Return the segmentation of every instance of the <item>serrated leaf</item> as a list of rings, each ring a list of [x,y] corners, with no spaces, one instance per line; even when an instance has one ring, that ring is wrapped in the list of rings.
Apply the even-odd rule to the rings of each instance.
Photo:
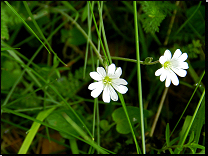
[[[175,8],[174,5],[169,2],[164,2],[146,1],[140,1],[142,8],[145,13],[141,15],[144,30],[148,33],[149,32],[153,33],[158,32],[159,32],[159,27],[161,22],[163,21],[167,14],[169,14],[171,10],[173,10]]]

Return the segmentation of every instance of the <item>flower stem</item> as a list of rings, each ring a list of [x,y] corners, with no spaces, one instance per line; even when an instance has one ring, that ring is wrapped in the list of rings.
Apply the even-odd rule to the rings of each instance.
[[[139,62],[137,60],[133,59],[125,58],[119,57],[115,57],[111,56],[111,59],[116,60],[120,60],[130,62],[136,63]],[[141,61],[140,62],[139,60],[140,64],[147,65],[151,65],[159,63],[159,60],[152,62],[147,63],[149,62]]]
[[[137,6],[136,1],[133,1],[134,11],[134,16],[135,30],[135,34],[136,46],[137,62],[137,71],[138,87],[138,95],[140,108],[141,122],[141,130],[142,142],[143,154],[146,154],[145,143],[145,137],[144,126],[143,111],[142,94],[141,77],[140,65],[140,61],[139,44],[138,28],[137,21],[138,23],[137,16]]]
[[[155,117],[154,120],[151,130],[150,135],[150,137],[152,137],[157,123],[158,119],[162,109],[166,95],[167,95],[167,90],[168,92],[169,87],[165,87],[165,89],[162,96],[158,109]]]

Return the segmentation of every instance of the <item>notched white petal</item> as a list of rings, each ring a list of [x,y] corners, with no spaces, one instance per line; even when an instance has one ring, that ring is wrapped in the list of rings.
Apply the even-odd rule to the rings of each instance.
[[[184,62],[188,57],[187,53],[183,53],[178,59],[179,61]]]
[[[172,82],[176,87],[179,83],[179,82],[178,78],[174,72],[172,71],[170,71],[170,77]]]
[[[171,54],[170,50],[167,49],[164,54],[164,55],[167,59],[167,60],[171,59],[172,54]]]
[[[177,49],[174,54],[172,58],[179,58],[180,57],[182,53],[180,49]]]
[[[128,88],[127,87],[122,85],[118,85],[112,84],[113,86],[119,93],[124,94],[128,91]]]
[[[160,79],[161,83],[162,82],[166,79],[167,75],[167,71],[163,70],[165,71],[161,74]]]
[[[179,76],[181,77],[185,77],[187,73],[187,71],[182,69],[173,68],[172,70]]]
[[[103,91],[102,97],[104,102],[107,103],[111,102],[110,101],[110,94],[108,86],[105,86],[104,90]]]
[[[91,96],[94,98],[97,98],[101,93],[103,89],[103,87],[98,87],[91,92]]]
[[[161,56],[159,59],[159,61],[162,65],[163,64],[168,60],[165,56]]]
[[[118,67],[115,72],[115,73],[114,77],[117,78],[119,78],[121,76],[122,72],[122,71],[121,67]]]
[[[118,96],[116,92],[115,91],[112,86],[109,85],[109,88],[110,96],[113,101],[117,101],[118,100]]]
[[[107,76],[106,75],[106,72],[104,68],[102,67],[97,67],[97,72],[103,77]]]
[[[168,75],[165,82],[165,86],[168,87],[170,86],[171,82],[171,80],[169,76]]]
[[[183,69],[188,69],[189,67],[187,62],[182,62],[180,67]]]
[[[99,81],[103,79],[102,78],[100,74],[96,72],[90,72],[90,77],[95,80]]]
[[[155,73],[155,76],[157,76],[161,75],[164,70],[163,66],[162,68],[158,69]]]
[[[121,78],[117,78],[119,79],[112,79],[112,83],[115,83],[117,85],[127,85],[128,84],[127,81]]]
[[[114,75],[115,73],[115,68],[116,68],[115,64],[112,63],[112,64],[108,66],[108,75]]]
[[[102,81],[98,81],[100,82],[95,82],[91,83],[88,87],[89,90],[94,90],[96,88],[100,88],[98,87],[103,88],[103,85]]]

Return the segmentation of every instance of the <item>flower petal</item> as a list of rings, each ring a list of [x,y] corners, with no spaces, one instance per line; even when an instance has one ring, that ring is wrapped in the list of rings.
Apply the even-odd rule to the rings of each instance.
[[[101,93],[103,89],[103,85],[104,84],[100,83],[102,85],[97,86],[91,93],[91,96],[95,98],[99,96]]]
[[[117,78],[119,78],[121,76],[122,72],[122,71],[121,67],[118,67],[115,72],[115,73],[114,77]]]
[[[179,83],[178,77],[176,75],[173,71],[170,71],[170,78],[172,82],[176,87]]]
[[[187,73],[187,71],[182,69],[174,68],[171,69],[177,74],[177,75],[181,77],[185,77]]]
[[[164,56],[162,56],[159,58],[159,62],[162,64],[164,64],[167,60],[168,59]]]
[[[170,50],[167,49],[164,53],[164,56],[168,59],[166,60],[170,60],[172,55],[170,51]]]
[[[160,77],[160,81],[163,82],[167,77],[167,72],[168,71],[164,70]]]
[[[155,72],[155,76],[158,76],[162,74],[164,70],[164,67],[163,67],[159,69]]]
[[[184,62],[188,57],[187,53],[183,53],[178,59],[180,61]]]
[[[110,96],[113,101],[117,101],[118,99],[118,95],[117,94],[111,85],[109,85],[109,88]]]
[[[98,81],[100,82],[95,82],[90,84],[88,87],[89,90],[93,90],[97,88],[102,87],[103,89],[103,85],[102,81]]]
[[[117,85],[113,83],[112,84],[113,86],[119,93],[124,94],[128,91],[128,88],[125,86],[121,85]]]
[[[189,67],[187,62],[182,62],[180,65],[181,68],[184,69],[188,69]]]
[[[111,102],[110,101],[110,96],[109,87],[110,86],[106,85],[103,91],[102,97],[104,102],[107,103]]]
[[[90,77],[95,80],[99,81],[103,79],[102,78],[100,74],[96,72],[90,72]]]
[[[170,75],[167,75],[166,81],[165,82],[165,86],[168,87],[170,86],[171,82]]]
[[[174,54],[172,58],[172,59],[175,58],[179,58],[180,57],[182,53],[180,49],[177,49]]]
[[[112,63],[112,64],[108,66],[108,75],[114,75],[116,66],[114,66],[116,65]]]
[[[104,68],[102,67],[97,67],[97,72],[103,77],[107,76],[106,75],[106,72]]]
[[[121,78],[117,78],[119,79],[112,79],[112,83],[116,84],[117,85],[127,85],[128,84],[127,81]]]

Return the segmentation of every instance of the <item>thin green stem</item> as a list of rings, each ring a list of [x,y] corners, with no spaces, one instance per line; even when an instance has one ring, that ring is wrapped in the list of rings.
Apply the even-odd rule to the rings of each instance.
[[[140,154],[141,152],[141,150],[140,149],[135,135],[132,124],[129,117],[126,106],[123,96],[121,93],[118,93],[120,101],[121,101],[122,105],[123,108],[127,118],[131,131],[134,141],[136,145],[137,153]]]
[[[93,49],[94,49],[95,53],[103,66],[104,66],[102,57],[101,56],[99,52],[92,41],[88,36],[87,34],[77,22],[71,17],[67,14],[61,10],[56,8],[51,8],[52,11],[57,12],[58,12],[64,16],[74,24],[77,28],[83,35],[86,39],[89,39],[89,42]]]
[[[100,3],[98,0],[97,4],[98,2],[98,7],[99,11],[100,21],[102,28],[101,26],[103,38],[105,46],[106,51],[108,56],[109,62],[111,65],[112,63],[112,62],[109,49],[108,46],[108,45],[105,33],[104,25],[102,15],[103,5],[103,1],[101,1],[101,6],[99,3]]]
[[[89,142],[89,144],[99,151],[103,154],[107,154],[109,153],[104,150],[100,148],[101,147],[97,145],[92,139],[93,139],[95,138],[91,138],[76,124],[66,113],[62,113],[63,116],[70,125],[75,129],[76,129],[76,130],[85,140]]]
[[[198,103],[197,108],[196,108],[193,116],[190,123],[184,136],[180,146],[179,149],[180,149],[183,145],[190,131],[192,125],[194,121],[194,119],[195,119],[200,106],[203,99],[205,95],[205,89],[204,89],[200,99]],[[178,150],[178,153],[177,154],[181,153],[180,152],[180,150]]]
[[[192,95],[187,104],[187,105],[184,110],[179,119],[171,133],[170,136],[172,135],[176,128],[182,118],[190,103],[198,88],[201,82],[201,81],[205,74],[205,69],[204,71],[198,83],[198,84],[195,89],[193,93],[192,94]]]
[[[155,117],[154,120],[151,130],[150,135],[150,137],[152,137],[156,126],[157,122],[159,118],[159,116],[161,112],[164,102],[165,99],[168,91],[169,87],[165,87],[161,100],[159,106]]]
[[[111,58],[114,60],[120,60],[130,62],[137,63],[138,61],[134,59],[124,58],[120,57],[116,57],[112,56]],[[151,65],[159,63],[159,59],[158,61],[150,62],[140,61],[140,64],[147,65]]]
[[[89,3],[91,11],[91,12],[95,26],[97,32],[100,42],[103,52],[104,53],[107,64],[109,65],[109,61],[104,48],[100,34],[98,29],[96,21],[94,15],[92,7],[90,1]]]
[[[174,36],[176,36],[183,28],[190,20],[195,14],[198,10],[201,5],[201,1],[200,1],[196,9],[193,13],[182,25],[175,34]]]
[[[137,13],[137,6],[136,1],[133,1],[134,11],[134,16],[135,30],[135,34],[136,46],[137,62],[137,73],[138,89],[138,95],[140,108],[141,122],[141,130],[142,142],[143,154],[146,154],[145,141],[144,123],[143,107],[142,96],[141,76],[140,65],[140,61],[139,44],[138,28]]]

